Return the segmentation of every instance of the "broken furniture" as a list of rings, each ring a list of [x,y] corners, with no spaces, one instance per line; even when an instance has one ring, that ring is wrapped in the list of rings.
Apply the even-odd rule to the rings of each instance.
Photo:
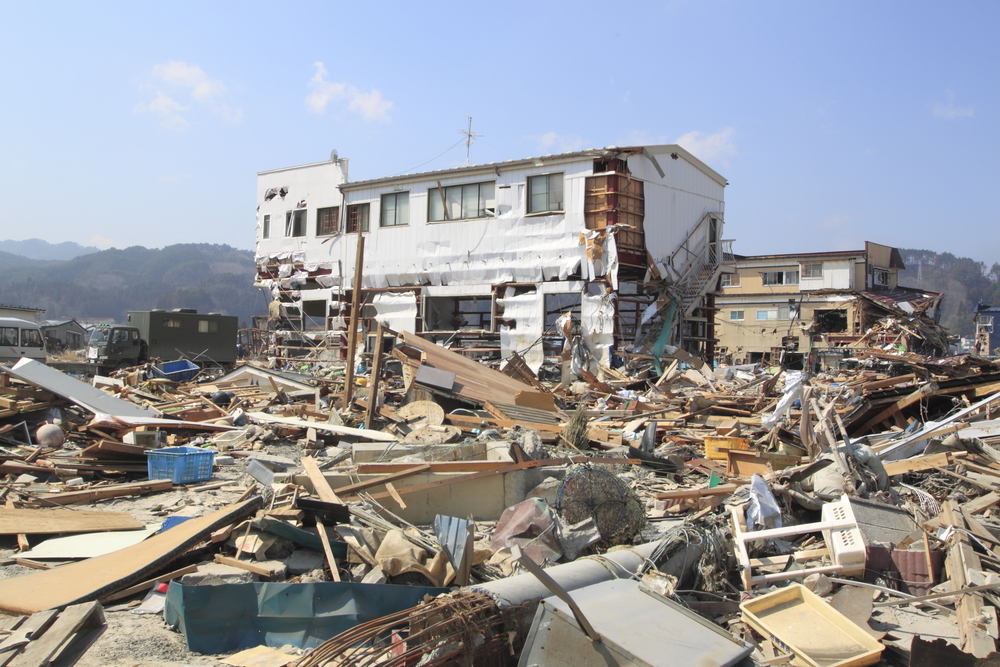
[[[859,576],[864,573],[865,561],[865,549],[863,539],[854,516],[849,499],[845,494],[840,501],[824,504],[822,511],[822,522],[752,531],[747,530],[743,509],[739,506],[731,506],[734,541],[744,587],[748,592],[755,585],[801,577],[816,573],[837,573],[847,576]],[[752,572],[753,565],[749,556],[747,544],[754,541],[805,534],[822,531],[833,565],[808,568],[754,576]]]

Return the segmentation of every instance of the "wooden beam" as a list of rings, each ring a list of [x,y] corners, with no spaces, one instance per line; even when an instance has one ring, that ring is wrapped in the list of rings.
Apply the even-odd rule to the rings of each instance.
[[[105,499],[124,496],[134,496],[145,495],[171,489],[173,485],[172,480],[153,480],[155,481],[138,482],[101,487],[82,491],[65,492],[40,496],[37,500],[33,500],[32,504],[44,506],[51,505],[65,505],[94,502]]]
[[[345,372],[345,381],[343,407],[349,410],[353,392],[354,374],[354,359],[357,347],[357,330],[360,319],[360,301],[363,270],[363,263],[365,239],[359,226],[357,236],[357,246],[356,259],[352,298],[352,308],[349,323],[347,356]]]
[[[268,578],[274,576],[275,570],[271,568],[251,562],[238,560],[239,559],[224,556],[217,553],[214,557],[215,562],[237,568]]]
[[[321,521],[317,520],[316,525],[317,533],[322,545],[331,574],[333,581],[340,582],[339,567],[332,551],[327,533],[324,525]]]
[[[906,460],[887,462],[883,463],[886,472],[890,477],[892,476],[921,471],[949,465],[958,457],[950,452],[942,452],[940,453]],[[994,471],[999,477],[1000,472]]]
[[[431,467],[427,464],[420,464],[416,465],[412,465],[404,470],[386,475],[337,488],[334,493],[345,496],[352,495],[361,490],[399,480],[414,475],[430,471]]]
[[[379,404],[379,396],[380,378],[383,358],[382,349],[382,341],[385,327],[380,320],[377,327],[375,345],[373,353],[373,359],[369,385],[370,390],[369,397],[364,423],[364,429],[371,430],[377,404]]]
[[[319,470],[317,460],[312,457],[302,457],[301,463],[313,486],[316,494],[321,501],[339,504],[343,504],[343,502],[337,495],[330,486],[323,473]]]
[[[953,589],[958,590],[968,586],[967,573],[969,569],[982,570],[979,557],[973,549],[968,538],[962,531],[966,526],[961,511],[953,500],[946,500],[942,506],[944,521],[958,529],[955,540],[949,549],[945,565]],[[960,594],[957,599],[955,605],[958,618],[958,626],[960,634],[960,649],[982,659],[996,650],[995,641],[988,635],[984,627],[977,621],[984,613],[983,601],[979,596],[971,594]]]
[[[936,393],[940,387],[934,381],[921,386],[915,391],[897,401],[870,419],[856,431],[856,435],[863,435],[867,433],[874,427],[885,420],[894,416],[902,410],[930,395]]]
[[[178,578],[186,574],[196,572],[198,568],[198,564],[192,564],[166,574],[161,575],[112,594],[105,596],[99,600],[103,604],[127,597],[150,588],[157,582],[167,582]]]

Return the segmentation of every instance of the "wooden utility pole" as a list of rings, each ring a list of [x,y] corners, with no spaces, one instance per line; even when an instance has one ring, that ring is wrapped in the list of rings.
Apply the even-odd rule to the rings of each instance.
[[[364,424],[364,429],[371,429],[374,416],[377,413],[380,393],[379,390],[383,356],[382,351],[382,343],[384,332],[384,326],[382,322],[378,322],[373,354],[371,373],[369,385],[369,393],[368,402]]]
[[[345,382],[343,408],[349,408],[352,398],[354,379],[354,359],[356,352],[358,335],[357,330],[360,322],[362,273],[364,252],[364,237],[359,229],[358,234],[356,260],[352,299],[351,314],[349,323],[347,361],[345,375]]]

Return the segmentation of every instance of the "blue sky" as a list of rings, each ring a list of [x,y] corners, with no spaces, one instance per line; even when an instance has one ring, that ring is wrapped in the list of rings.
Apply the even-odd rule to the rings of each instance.
[[[950,252],[990,263],[1000,260],[1000,200],[995,195],[1000,169],[1000,48],[994,35],[1000,13],[997,2],[698,2],[346,3],[336,2],[4,3],[4,103],[0,112],[0,170],[7,195],[0,217],[0,238],[69,241],[102,247],[202,242],[253,248],[256,172],[325,160],[333,147],[350,160],[351,180],[462,165],[466,155],[459,131],[473,116],[472,162],[478,163],[610,145],[679,142],[726,177],[726,235],[743,255],[858,248],[865,241]]]

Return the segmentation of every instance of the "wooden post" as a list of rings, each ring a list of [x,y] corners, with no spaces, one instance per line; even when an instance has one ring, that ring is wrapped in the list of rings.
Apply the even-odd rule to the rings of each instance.
[[[355,272],[353,287],[351,316],[349,324],[347,360],[345,372],[345,383],[343,405],[345,409],[349,409],[352,397],[354,378],[354,361],[357,345],[357,328],[360,321],[360,314],[361,306],[360,302],[364,251],[364,237],[359,229],[358,235]]]
[[[379,401],[379,393],[380,377],[382,365],[382,342],[384,331],[384,326],[382,322],[378,322],[376,337],[373,353],[372,367],[369,385],[370,390],[364,425],[364,429],[371,429],[374,416],[377,410],[377,405]]]

